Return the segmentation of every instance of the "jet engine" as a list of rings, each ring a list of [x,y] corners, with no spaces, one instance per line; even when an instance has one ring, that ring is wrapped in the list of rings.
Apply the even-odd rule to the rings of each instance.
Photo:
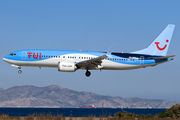
[[[76,65],[74,64],[76,63],[64,62],[58,62],[58,71],[65,72],[75,72],[77,69]]]

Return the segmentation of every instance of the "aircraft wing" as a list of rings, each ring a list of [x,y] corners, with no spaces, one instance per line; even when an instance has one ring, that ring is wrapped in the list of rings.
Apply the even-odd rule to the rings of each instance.
[[[98,65],[101,65],[103,59],[105,59],[109,56],[104,55],[93,59],[88,60],[76,63],[76,66],[81,69],[97,69]]]
[[[175,55],[170,55],[172,56],[168,56],[158,57],[154,57],[153,59],[161,60],[166,59],[170,57],[172,57],[170,58],[177,56]]]

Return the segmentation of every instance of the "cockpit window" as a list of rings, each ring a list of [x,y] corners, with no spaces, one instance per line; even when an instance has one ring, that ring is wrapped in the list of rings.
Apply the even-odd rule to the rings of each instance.
[[[15,53],[10,53],[11,56],[15,56],[17,54]]]

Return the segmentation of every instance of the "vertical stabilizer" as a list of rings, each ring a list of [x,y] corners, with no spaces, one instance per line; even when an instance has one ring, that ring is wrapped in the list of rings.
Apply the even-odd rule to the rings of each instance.
[[[172,36],[175,26],[176,25],[170,24],[160,33],[160,34],[148,47],[142,50],[134,52],[132,53],[141,54],[156,55],[162,56],[166,56],[171,40]]]

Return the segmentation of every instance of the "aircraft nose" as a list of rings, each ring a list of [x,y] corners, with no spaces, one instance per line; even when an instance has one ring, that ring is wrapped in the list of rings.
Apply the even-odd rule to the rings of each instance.
[[[9,56],[5,56],[3,59],[2,57],[3,61],[4,61],[8,63],[12,64],[12,63],[9,58]]]
[[[8,60],[6,57],[6,55],[3,59],[2,57],[3,61],[7,62]]]
[[[1,58],[3,59],[4,62],[5,60],[5,58]]]

